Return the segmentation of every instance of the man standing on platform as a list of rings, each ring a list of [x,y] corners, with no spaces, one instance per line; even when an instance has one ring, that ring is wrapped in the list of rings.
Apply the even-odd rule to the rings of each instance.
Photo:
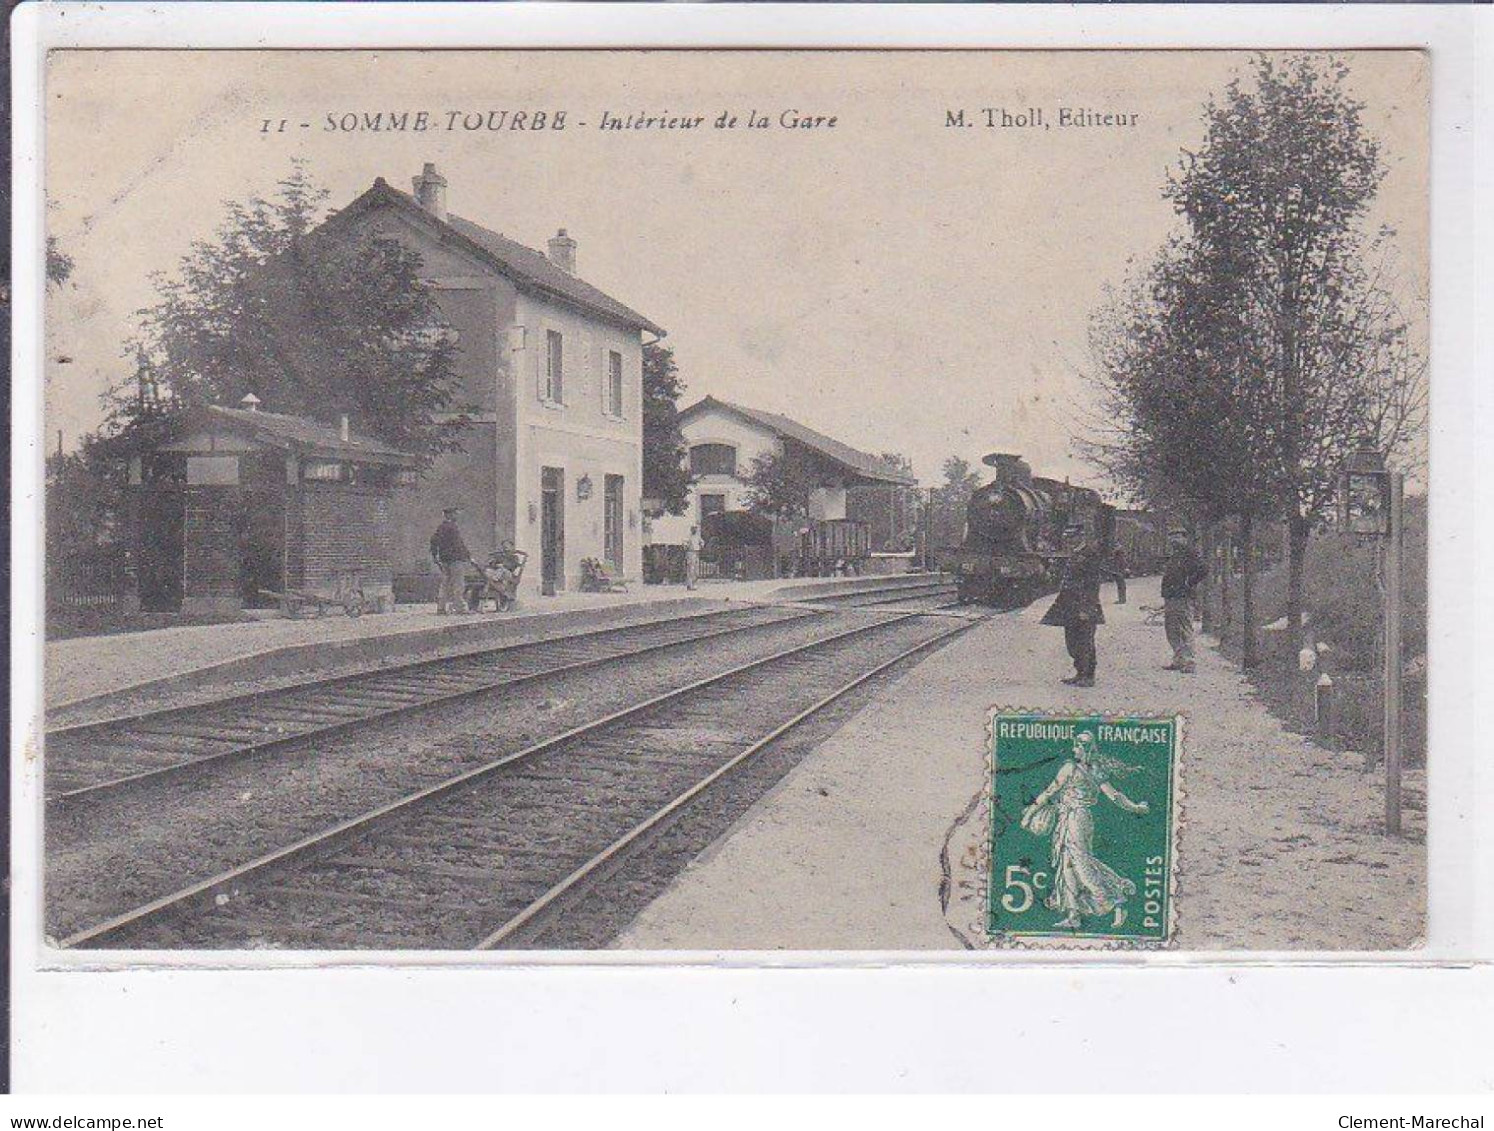
[[[701,556],[703,546],[703,542],[697,526],[692,526],[685,547],[685,574],[686,586],[688,590],[695,590],[699,581]]]
[[[438,615],[463,612],[465,608],[465,587],[466,567],[472,560],[457,524],[458,507],[450,506],[443,510],[443,520],[429,541],[431,555],[440,573],[436,611]]]
[[[1068,535],[1069,555],[1056,599],[1043,618],[1041,624],[1064,627],[1066,648],[1075,665],[1075,675],[1064,679],[1064,683],[1082,687],[1094,687],[1097,664],[1096,632],[1098,624],[1106,622],[1098,596],[1102,577],[1102,556],[1081,528]]]
[[[1189,545],[1185,535],[1175,534],[1169,539],[1170,555],[1164,567],[1160,590],[1164,601],[1164,624],[1167,641],[1175,654],[1172,662],[1163,669],[1191,674],[1195,671],[1193,614],[1197,587],[1208,571]]]

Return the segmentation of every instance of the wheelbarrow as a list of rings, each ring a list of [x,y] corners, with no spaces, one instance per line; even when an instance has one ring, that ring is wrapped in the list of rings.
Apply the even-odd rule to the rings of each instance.
[[[292,619],[299,619],[304,616],[322,617],[330,611],[341,611],[350,617],[357,618],[370,606],[357,573],[339,575],[333,592],[329,593],[314,590],[286,588],[283,592],[262,589],[260,594],[278,600],[283,615]]]

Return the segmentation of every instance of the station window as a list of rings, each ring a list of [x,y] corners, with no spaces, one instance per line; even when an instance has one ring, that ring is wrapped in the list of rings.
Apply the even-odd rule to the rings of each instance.
[[[558,404],[564,401],[563,366],[563,339],[560,331],[548,330],[546,336],[544,399],[549,402]]]
[[[736,472],[736,448],[732,445],[716,443],[694,445],[690,450],[690,469],[693,476],[716,475],[734,476]]]
[[[609,351],[607,357],[608,364],[607,369],[606,412],[613,417],[623,417],[623,356],[617,351]]]

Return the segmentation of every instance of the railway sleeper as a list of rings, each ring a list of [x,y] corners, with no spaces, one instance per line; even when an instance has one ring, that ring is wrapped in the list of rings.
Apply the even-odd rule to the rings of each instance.
[[[387,860],[376,857],[336,857],[325,862],[334,867],[379,872],[390,872],[419,877],[426,876],[492,885],[509,865],[509,858],[494,859],[492,867],[485,867],[434,862]],[[536,852],[529,854],[543,864],[547,861],[562,861],[575,854]]]

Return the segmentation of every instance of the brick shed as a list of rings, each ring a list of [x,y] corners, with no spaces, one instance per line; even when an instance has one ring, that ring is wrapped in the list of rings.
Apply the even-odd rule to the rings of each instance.
[[[293,588],[332,593],[341,580],[356,578],[368,599],[392,607],[393,558],[392,497],[402,474],[418,468],[417,458],[342,426],[332,427],[303,418],[259,411],[252,395],[238,410],[213,405],[191,416],[181,438],[163,445],[131,469],[138,492],[142,603],[147,607],[177,604],[183,612],[214,612],[275,605],[265,592]],[[144,568],[152,560],[157,574],[176,572],[177,586]]]

